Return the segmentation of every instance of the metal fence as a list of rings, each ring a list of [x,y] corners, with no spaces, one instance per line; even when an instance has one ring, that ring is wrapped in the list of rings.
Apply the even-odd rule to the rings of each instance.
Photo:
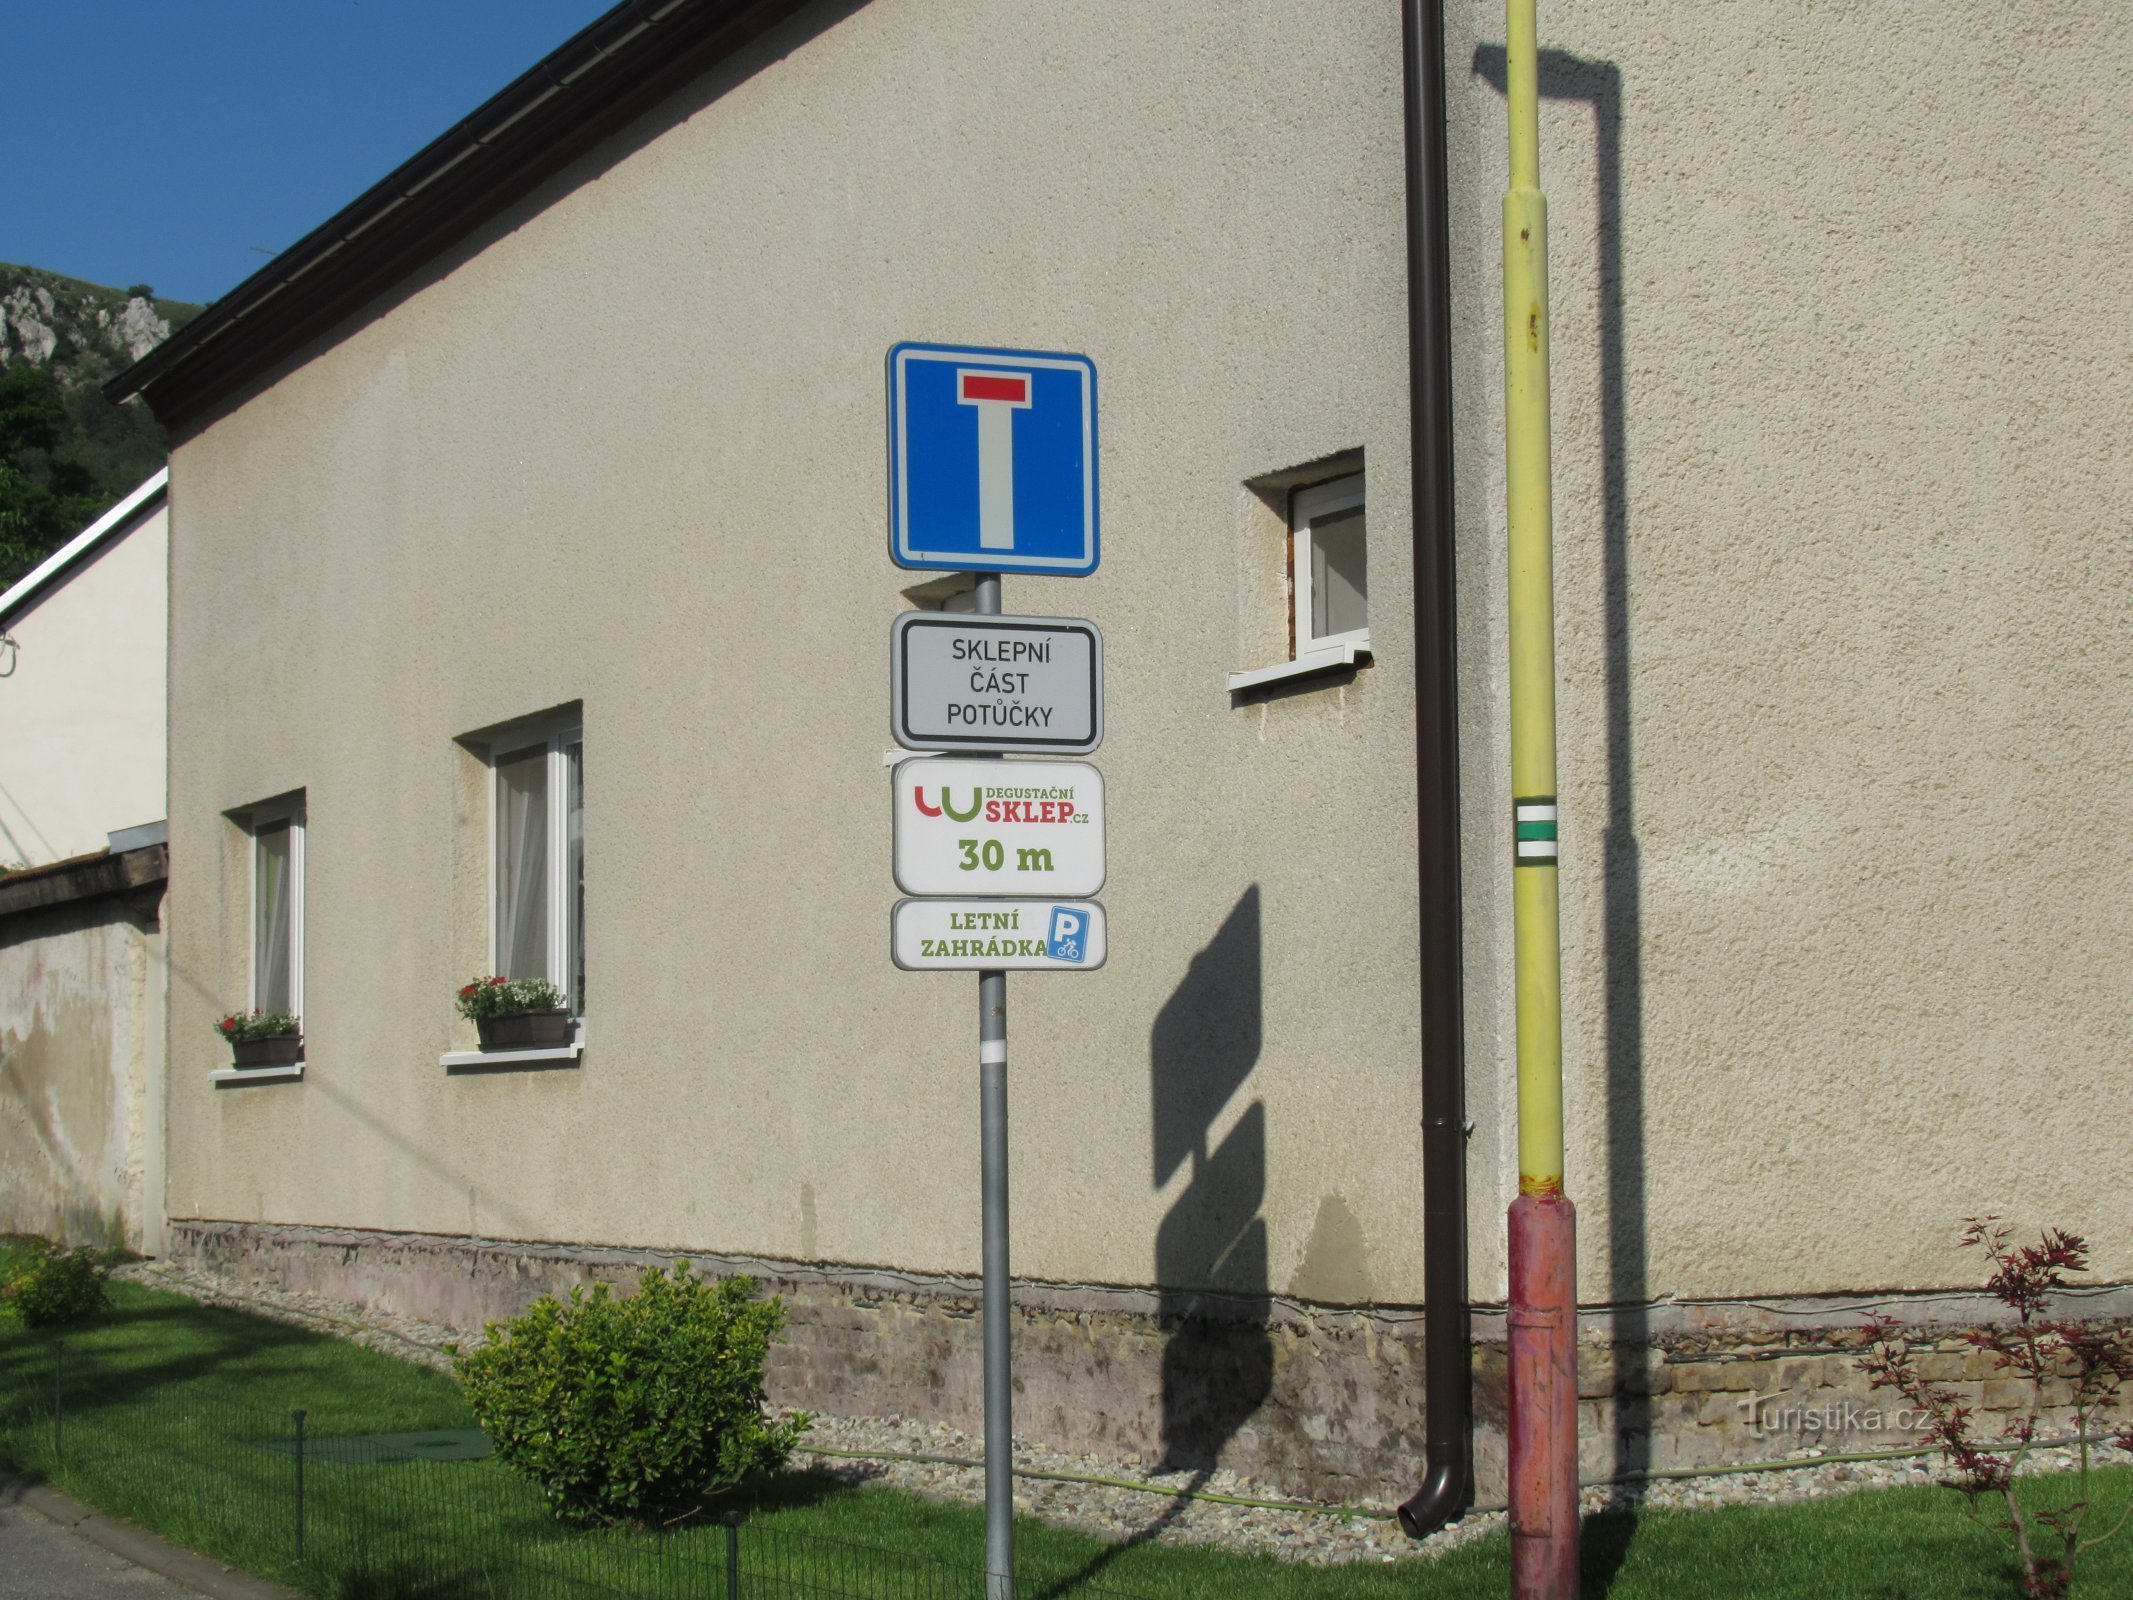
[[[532,1484],[462,1443],[469,1430],[445,1434],[319,1434],[304,1413],[174,1399],[102,1387],[93,1365],[55,1345],[47,1385],[15,1367],[0,1417],[0,1456],[19,1471],[54,1483],[105,1512],[135,1521],[177,1542],[316,1595],[342,1600],[639,1596],[660,1600],[769,1600],[773,1597],[850,1597],[854,1600],[982,1600],[988,1593],[980,1557],[961,1562],[802,1532],[731,1513],[661,1530],[583,1529],[554,1519]],[[1093,1562],[1085,1570],[1018,1573],[1015,1600],[1130,1597],[1095,1580]]]

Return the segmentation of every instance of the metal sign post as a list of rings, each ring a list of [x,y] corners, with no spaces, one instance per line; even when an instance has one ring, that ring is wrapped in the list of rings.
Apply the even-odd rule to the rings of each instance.
[[[1012,1406],[1009,1235],[1009,1161],[1007,1115],[1007,1006],[1005,969],[988,969],[979,973],[979,1051],[981,1102],[981,1158],[984,1447],[986,1502],[987,1600],[1013,1600]],[[975,613],[989,616],[1001,613],[1001,580],[997,574],[976,573]]]
[[[1087,577],[1099,564],[1095,364],[1079,354],[903,343],[887,354],[890,556],[900,567],[970,571],[975,585],[973,616],[926,613],[898,617],[891,630],[891,733],[904,749],[956,754],[899,763],[892,781],[894,879],[909,898],[891,911],[891,958],[903,970],[978,970],[981,1127],[983,1369],[987,1600],[1014,1600],[1007,1090],[1006,970],[1094,971],[1108,953],[1104,908],[1089,900],[1104,884],[1104,786],[1098,770],[1081,762],[1004,760],[1005,753],[1087,754],[1103,739],[1101,633],[1081,619],[1002,616],[1001,571]]]
[[[1012,1410],[1009,1236],[1009,1161],[1007,1115],[1006,973],[994,970],[979,973],[982,1175],[983,1371],[987,1573],[988,1600],[1013,1600]]]

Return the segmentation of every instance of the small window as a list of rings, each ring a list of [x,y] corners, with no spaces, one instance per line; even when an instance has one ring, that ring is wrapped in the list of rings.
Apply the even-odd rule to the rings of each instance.
[[[561,988],[573,1015],[582,1015],[585,1007],[582,732],[573,725],[530,738],[524,735],[501,739],[491,760],[492,840],[491,971],[510,978],[544,977]]]
[[[255,1011],[302,1016],[303,1007],[304,842],[305,822],[301,796],[293,800],[255,809],[250,816],[252,870],[251,1005]]]
[[[1358,473],[1293,491],[1291,501],[1292,619],[1293,654],[1297,657],[1345,645],[1368,646],[1366,521],[1363,474]]]

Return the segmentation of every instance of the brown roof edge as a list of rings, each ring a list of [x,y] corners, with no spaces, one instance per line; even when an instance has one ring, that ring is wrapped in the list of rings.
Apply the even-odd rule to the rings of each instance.
[[[256,378],[416,271],[612,134],[794,13],[812,0],[623,0],[364,194],[210,306],[175,335],[103,386],[114,403],[140,394],[166,426],[175,427]]]
[[[168,845],[155,844],[115,854],[105,850],[36,867],[12,871],[0,877],[0,919],[24,912],[43,910],[85,900],[122,894],[163,884],[168,875]]]

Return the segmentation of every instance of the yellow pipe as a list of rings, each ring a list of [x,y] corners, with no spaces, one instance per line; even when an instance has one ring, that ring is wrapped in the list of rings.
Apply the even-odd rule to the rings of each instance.
[[[1538,144],[1537,7],[1535,0],[1507,0],[1506,59],[1506,91],[1509,125],[1510,187],[1515,190],[1539,190]]]
[[[1552,517],[1546,204],[1539,187],[1536,0],[1507,0],[1507,49],[1510,181],[1503,205],[1511,751],[1514,806],[1514,915],[1520,1189],[1529,1194],[1562,1192],[1564,1158],[1561,1061],[1552,564]]]
[[[1536,0],[1506,0],[1510,181],[1504,200],[1504,265],[1509,621],[1514,863],[1514,924],[1520,1192],[1507,1213],[1509,1498],[1514,1600],[1576,1600],[1579,1590],[1575,1212],[1564,1190],[1554,679],[1554,632],[1546,208],[1539,184]]]

